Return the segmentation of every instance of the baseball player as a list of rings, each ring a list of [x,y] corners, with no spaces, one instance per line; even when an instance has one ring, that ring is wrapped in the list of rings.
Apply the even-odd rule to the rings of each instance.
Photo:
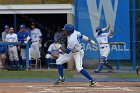
[[[96,28],[96,32],[95,37],[99,45],[100,55],[100,63],[98,67],[97,71],[94,72],[97,73],[101,72],[101,71],[103,67],[104,64],[108,69],[109,67],[109,72],[112,72],[113,69],[111,65],[107,62],[107,58],[110,52],[110,48],[109,44],[102,44],[104,43],[108,43],[108,37],[112,36],[114,32],[113,31],[111,28],[111,25],[106,26],[108,27],[102,28],[102,29],[98,27]]]
[[[20,67],[19,58],[18,57],[17,46],[12,45],[8,45],[8,49],[9,57],[11,65],[12,67],[14,64],[14,60],[16,65],[19,69]],[[10,27],[9,32],[10,33],[6,35],[6,37],[5,41],[8,42],[18,42],[17,34],[14,33],[14,28],[12,27]]]
[[[40,59],[40,49],[39,51],[41,44],[42,38],[42,34],[40,30],[41,29],[36,28],[36,24],[34,23],[32,23],[31,26],[32,30],[31,31],[31,43],[32,41],[31,47],[32,47],[35,52],[36,50],[36,54]]]
[[[6,45],[1,45],[0,48],[0,59],[2,63],[3,68],[6,68],[6,62],[8,51],[8,49]],[[2,42],[2,38],[0,38],[0,42]]]
[[[54,39],[55,41],[59,41],[62,45],[64,48],[65,46],[66,39],[65,36],[62,34],[64,34],[61,27],[59,26],[58,25],[58,30],[54,35]]]
[[[58,42],[56,41],[50,45],[47,52],[46,57],[46,62],[48,66],[48,69],[50,69],[50,65],[51,59],[56,59],[60,56],[62,55],[62,51],[55,46],[55,44]]]
[[[65,24],[63,30],[64,30],[64,34],[67,35],[67,47],[66,49],[61,47],[61,44],[55,44],[57,48],[59,48],[66,54],[64,54],[57,59],[56,61],[57,67],[58,65],[58,70],[60,78],[59,79],[55,84],[59,84],[65,82],[65,80],[63,72],[63,64],[70,61],[72,59],[74,59],[76,66],[77,71],[79,72],[87,78],[89,79],[90,83],[90,85],[91,87],[95,85],[96,81],[95,83],[95,79],[94,79],[89,75],[87,71],[83,69],[82,65],[83,63],[82,58],[83,60],[84,52],[82,46],[81,48],[80,39],[81,39],[85,40],[93,44],[95,44],[95,42],[84,35],[81,35],[81,33],[75,30],[74,31],[74,26],[70,24]]]
[[[30,37],[29,31],[25,30],[25,25],[20,25],[20,29],[18,33],[17,32],[18,40],[21,44],[25,43],[26,40],[27,42],[27,38]],[[17,48],[20,49],[20,54],[22,58],[23,63],[22,66],[25,67],[26,66],[25,62],[26,64],[26,46],[25,45],[21,45],[21,46]],[[30,49],[29,47],[29,68],[31,63]]]
[[[9,32],[9,26],[7,25],[5,25],[5,31],[2,32],[2,41],[5,41],[6,37],[6,36]]]

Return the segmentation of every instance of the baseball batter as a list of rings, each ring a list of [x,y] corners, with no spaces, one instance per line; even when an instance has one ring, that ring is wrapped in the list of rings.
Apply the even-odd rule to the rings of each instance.
[[[35,52],[36,50],[36,54],[40,59],[40,50],[39,50],[41,45],[42,35],[41,31],[39,30],[41,29],[36,28],[36,24],[34,23],[32,23],[31,26],[32,30],[31,31],[31,42],[32,40],[31,49],[32,47]]]
[[[101,44],[104,43],[108,43],[108,37],[112,36],[113,34],[113,30],[109,29],[111,28],[111,25],[106,26],[108,27],[102,28],[102,29],[98,27],[96,28],[96,32],[95,37],[99,45],[100,55],[100,63],[98,67],[97,71],[94,72],[97,73],[101,72],[101,71],[103,67],[104,64],[107,68],[111,69],[109,71],[110,73],[113,69],[111,65],[109,65],[108,61],[107,63],[107,58],[110,52],[110,48],[109,44]],[[104,32],[107,30],[108,30],[108,32]]]
[[[62,51],[54,45],[58,42],[55,42],[51,44],[48,49],[46,56],[46,62],[48,66],[48,69],[50,69],[50,63],[51,59],[56,59],[60,56],[62,55]]]
[[[14,65],[14,60],[16,65],[19,69],[20,67],[19,60],[17,50],[17,46],[12,45],[8,45],[9,58],[11,63],[11,66]],[[18,42],[17,34],[14,33],[14,28],[12,27],[10,27],[9,34],[6,35],[6,37],[5,41],[8,42]]]
[[[63,64],[70,61],[72,59],[74,59],[76,66],[77,71],[79,72],[87,78],[88,78],[90,82],[90,86],[94,86],[95,84],[95,79],[94,79],[90,76],[86,70],[84,70],[82,66],[83,62],[82,60],[84,55],[84,52],[82,48],[80,43],[80,39],[82,39],[88,41],[93,44],[94,44],[96,43],[92,40],[91,40],[87,37],[83,35],[81,35],[81,33],[75,30],[74,31],[74,26],[70,24],[66,24],[63,29],[64,30],[64,34],[67,35],[67,47],[66,49],[61,47],[61,44],[56,44],[56,47],[60,48],[64,53],[65,51],[65,54],[64,54],[57,59],[56,61],[57,67],[58,65],[58,70],[60,78],[59,79],[55,84],[59,84],[65,82],[65,79],[63,73]]]

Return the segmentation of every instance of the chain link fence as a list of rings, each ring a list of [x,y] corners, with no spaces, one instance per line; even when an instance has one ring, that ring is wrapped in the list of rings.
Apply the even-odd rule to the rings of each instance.
[[[133,51],[133,38],[137,39],[136,40],[136,59],[137,65],[140,65],[140,0],[136,0],[136,9],[134,10],[136,14],[136,18],[135,22],[136,26],[134,29],[132,25],[133,25],[133,20],[134,22],[133,17],[133,0],[130,0],[130,33],[131,47],[131,60],[132,58],[134,49]],[[133,37],[133,29],[137,30],[136,31],[136,34],[134,36],[136,37]]]

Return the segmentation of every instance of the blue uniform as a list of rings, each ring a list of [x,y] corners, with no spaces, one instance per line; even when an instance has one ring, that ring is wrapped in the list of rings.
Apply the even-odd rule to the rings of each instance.
[[[25,39],[29,36],[31,35],[29,33],[26,29],[24,32],[20,32],[20,31],[17,33],[18,39],[19,42],[24,43],[24,39]],[[26,46],[24,45],[22,45],[21,48],[26,48]]]

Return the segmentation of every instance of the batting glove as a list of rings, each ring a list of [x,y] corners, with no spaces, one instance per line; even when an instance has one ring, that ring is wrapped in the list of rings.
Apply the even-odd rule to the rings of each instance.
[[[95,41],[91,40],[90,41],[91,44],[96,44]]]

